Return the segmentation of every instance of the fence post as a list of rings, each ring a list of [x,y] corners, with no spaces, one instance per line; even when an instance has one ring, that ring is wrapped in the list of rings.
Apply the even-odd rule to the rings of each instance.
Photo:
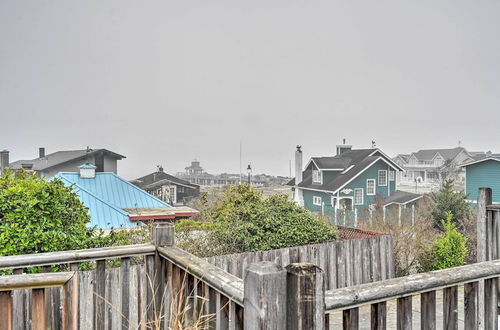
[[[287,278],[285,270],[280,266],[272,262],[264,261],[249,265],[244,282],[244,330],[259,330],[268,329],[285,330],[287,321],[286,306],[286,282]]]
[[[156,324],[154,322],[159,320],[164,314],[163,308],[170,306],[163,306],[162,301],[162,297],[164,296],[165,284],[165,275],[166,265],[164,261],[157,251],[154,256],[148,256],[146,266],[148,279],[147,286],[147,318],[148,324]],[[159,247],[174,246],[174,226],[170,223],[154,223],[152,229],[152,242],[157,248]]]
[[[490,243],[487,240],[487,205],[492,204],[492,190],[489,188],[479,188],[478,192],[477,207],[477,262],[487,261],[487,250]],[[479,281],[478,286],[479,287],[477,299],[477,315],[479,328],[484,327],[485,306],[484,302],[485,292],[485,288],[484,281]]]
[[[358,226],[358,217],[357,208],[354,208],[354,227],[357,228]]]
[[[325,330],[325,298],[324,275],[323,271],[318,267],[310,263],[294,263],[286,266],[287,274],[287,329],[294,330],[302,329]]]

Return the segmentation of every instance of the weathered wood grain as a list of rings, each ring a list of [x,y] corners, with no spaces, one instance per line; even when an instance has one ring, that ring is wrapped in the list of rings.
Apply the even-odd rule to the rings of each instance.
[[[98,260],[96,263],[95,277],[94,282],[94,312],[95,316],[94,329],[99,330],[105,330],[105,313],[106,305],[105,301],[106,295],[106,260]]]
[[[412,330],[412,296],[397,298],[397,330]]]
[[[287,276],[286,272],[279,266],[271,262],[261,262],[252,264],[248,269],[245,277],[244,294],[244,329],[251,330],[271,329],[284,330],[287,328],[286,300]]]
[[[464,328],[467,330],[474,330],[478,328],[477,311],[478,283],[478,282],[472,282],[464,284]]]
[[[443,329],[447,330],[451,330],[458,329],[458,290],[457,286],[454,286],[443,289]]]
[[[485,329],[491,329],[493,330],[498,329],[498,289],[497,291],[498,279],[496,278],[491,278],[484,281],[484,321]]]
[[[421,311],[420,315],[421,323],[421,330],[436,330],[436,291],[431,291],[427,292],[421,294]]]
[[[353,309],[348,309],[343,311],[342,313],[343,319],[343,329],[346,330],[355,330],[359,329],[359,309],[357,308],[351,308]]]
[[[46,320],[45,297],[45,289],[32,289],[32,330],[46,330]]]
[[[387,311],[386,302],[381,302],[377,303],[371,304],[371,329],[376,330],[385,330],[386,328],[387,322],[386,317],[387,319]]]
[[[325,326],[324,293],[324,273],[320,268],[310,263],[295,263],[287,266],[286,288],[287,322],[287,329],[292,330],[304,329],[319,330],[323,330]]]

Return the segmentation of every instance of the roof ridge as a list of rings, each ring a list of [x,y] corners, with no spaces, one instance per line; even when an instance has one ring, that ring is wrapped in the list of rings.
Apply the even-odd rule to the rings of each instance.
[[[142,189],[133,184],[122,178],[116,174],[112,172],[103,172],[105,173],[109,173],[125,183],[134,189],[138,190],[141,194],[144,194],[148,196],[148,197],[152,197],[155,200],[166,205],[167,207],[171,207],[173,206],[167,203],[148,193]]]
[[[114,209],[123,215],[128,216],[128,213],[127,213],[115,205],[110,202],[103,199],[92,192],[88,190],[74,182],[72,182],[68,179],[62,176],[59,176],[59,174],[79,174],[75,172],[60,172],[57,177],[56,175],[54,178],[60,178],[77,187],[90,195],[100,201]]]

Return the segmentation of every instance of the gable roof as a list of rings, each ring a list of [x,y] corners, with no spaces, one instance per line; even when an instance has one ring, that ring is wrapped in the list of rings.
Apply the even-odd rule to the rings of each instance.
[[[430,161],[434,159],[437,154],[439,154],[443,157],[445,161],[448,160],[453,160],[462,152],[466,150],[462,147],[455,147],[457,148],[447,149],[423,149],[416,152],[412,153],[412,156],[414,156],[420,161]]]
[[[495,161],[500,162],[500,155],[497,157],[489,157],[474,161],[463,164],[461,167],[467,167],[467,166],[475,164],[480,163],[487,161]]]
[[[387,156],[378,149],[359,149],[347,151],[339,155],[332,157],[313,157],[311,161],[315,161],[317,159],[321,159],[322,165],[329,166],[335,165],[344,171],[334,171],[330,173],[331,179],[320,185],[312,183],[312,173],[309,171],[303,171],[303,178],[302,182],[298,183],[298,188],[299,187],[311,190],[328,191],[328,192],[335,193],[377,162],[381,160],[386,163],[395,170],[404,170]],[[287,185],[296,185],[294,178]],[[324,168],[326,170],[332,168]]]
[[[104,172],[96,173],[95,178],[81,178],[78,172],[59,172],[55,178],[61,179],[65,185],[69,186],[73,185],[75,191],[79,196],[81,201],[89,208],[89,212],[91,216],[91,226],[97,225],[99,228],[124,227],[136,227],[135,223],[131,221],[133,215],[139,213],[143,210],[155,209],[157,214],[148,218],[149,220],[153,220],[162,216],[171,215],[173,209],[170,205],[151,195],[115,174],[110,172]],[[195,210],[191,209],[191,213],[197,213]],[[134,210],[133,214],[127,210]],[[175,218],[175,213],[174,215],[169,218]]]
[[[176,177],[166,173],[162,171],[157,171],[131,181],[135,185],[141,188],[148,188],[153,187],[157,185],[166,183],[170,182],[176,184],[196,189],[200,186],[191,183],[187,181]]]
[[[81,150],[77,150],[59,151],[46,155],[45,157],[37,158],[30,160],[20,160],[10,163],[9,167],[13,169],[18,169],[22,168],[22,164],[33,164],[33,170],[38,171],[42,171],[58,165],[63,164],[67,162],[82,159],[80,160],[85,160],[86,157],[90,155],[94,155],[100,152],[102,152],[110,156],[119,160],[126,158],[125,156],[115,153],[106,149],[95,149],[89,152],[85,149]]]

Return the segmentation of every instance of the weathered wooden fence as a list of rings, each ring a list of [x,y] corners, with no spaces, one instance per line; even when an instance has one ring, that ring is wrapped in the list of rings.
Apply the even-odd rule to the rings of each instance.
[[[284,267],[292,263],[306,262],[319,266],[325,273],[325,284],[327,290],[394,278],[393,238],[388,235],[379,235],[366,238],[340,241],[271,250],[210,257],[205,259],[220,268],[244,280],[246,274],[246,270],[250,264],[262,261],[270,261]]]
[[[198,323],[202,329],[290,329],[329,329],[331,313],[341,311],[343,329],[360,329],[359,308],[368,305],[371,311],[370,328],[375,329],[387,329],[387,301],[397,300],[397,329],[411,329],[413,316],[412,297],[420,294],[420,319],[422,329],[436,329],[436,291],[443,290],[443,311],[442,324],[444,329],[458,329],[458,292],[463,284],[464,296],[465,329],[498,329],[498,280],[500,276],[500,260],[492,260],[499,256],[498,238],[500,215],[500,207],[490,205],[484,198],[479,201],[478,234],[484,229],[485,244],[479,246],[478,255],[492,259],[480,263],[438,271],[326,290],[325,283],[332,281],[321,268],[328,268],[320,254],[306,248],[302,251],[320,266],[303,262],[291,263],[283,267],[273,261],[248,260],[244,279],[175,247],[173,227],[167,224],[156,224],[153,233],[153,244],[0,258],[0,269],[13,269],[16,274],[28,267],[68,264],[72,272],[29,275],[8,275],[0,277],[0,329],[34,328],[73,329],[81,328],[108,329],[129,329],[137,324],[139,328],[164,329],[175,324],[180,328]],[[13,292],[19,289],[32,289],[30,296],[26,296],[31,302],[28,323],[14,324]],[[87,280],[79,280],[81,272],[74,271],[80,262],[96,260],[96,268]],[[84,324],[78,316],[91,295],[92,301],[92,320]],[[65,286],[64,294],[58,299],[47,298],[47,288]],[[106,259],[120,258],[122,263],[119,269],[107,271]],[[131,258],[139,256],[145,260],[142,270],[131,267]],[[48,318],[56,313],[59,322],[50,323]],[[68,276],[63,279],[49,280],[53,276]],[[133,326],[125,320],[136,319]],[[132,285],[137,280],[138,284],[135,290]],[[112,314],[112,310],[119,310],[117,315]]]

